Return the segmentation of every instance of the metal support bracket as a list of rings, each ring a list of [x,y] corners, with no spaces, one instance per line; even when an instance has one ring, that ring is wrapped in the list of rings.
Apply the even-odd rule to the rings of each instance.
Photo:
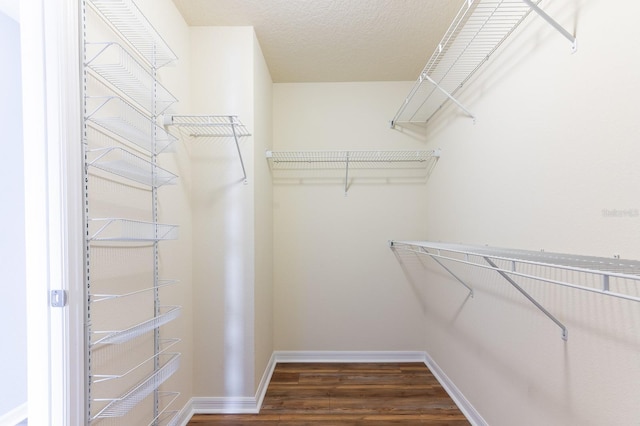
[[[472,118],[475,125],[476,116],[472,113],[462,104],[454,97],[448,92],[444,89],[435,81],[431,77],[424,72],[420,77],[425,79],[435,86],[439,90],[453,102],[461,109],[471,118]]]
[[[571,50],[574,54],[577,50],[577,41],[574,35],[570,33],[549,15],[545,12],[539,7],[530,0],[521,0],[526,4],[541,17],[551,25],[566,38],[571,42]]]
[[[243,182],[246,186],[247,182],[247,176],[239,144],[236,128],[235,117],[231,116],[228,118],[230,119],[232,131],[238,154],[242,169],[243,175]]]
[[[521,287],[510,277],[495,264],[492,260],[487,257],[483,256],[483,259],[497,272],[508,282],[522,294],[542,312],[557,325],[561,328],[562,332],[562,339],[566,341],[568,338],[568,332],[565,326],[530,295]]]
[[[422,251],[426,254],[430,256],[430,258],[440,265],[445,270],[460,283],[469,290],[471,297],[474,297],[474,293],[473,289],[460,278],[446,266],[436,257],[429,252],[426,248],[422,247]]]
[[[345,198],[347,196],[348,186],[349,166],[349,162],[350,156],[348,151],[346,154],[345,177],[345,179],[344,194]]]

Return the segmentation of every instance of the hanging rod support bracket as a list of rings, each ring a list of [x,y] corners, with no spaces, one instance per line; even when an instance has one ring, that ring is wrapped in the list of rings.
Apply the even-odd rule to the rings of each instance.
[[[571,50],[574,54],[577,50],[577,41],[575,36],[570,33],[548,14],[530,0],[521,0],[526,4],[542,18],[546,21],[571,42]]]
[[[439,85],[436,81],[431,78],[428,74],[425,73],[421,76],[432,84],[453,102],[471,118],[472,118],[475,125],[476,116],[472,113],[451,94]]]
[[[566,327],[530,295],[521,287],[510,277],[495,264],[489,257],[483,256],[484,260],[497,272],[508,282],[522,294],[542,312],[557,325],[561,328],[562,332],[562,339],[567,341],[568,337],[568,332]]]

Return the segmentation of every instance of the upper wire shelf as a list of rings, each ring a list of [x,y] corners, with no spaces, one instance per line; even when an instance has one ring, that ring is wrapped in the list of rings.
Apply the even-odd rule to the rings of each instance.
[[[235,115],[165,115],[163,119],[165,126],[173,126],[177,128],[182,132],[193,138],[218,138],[231,137],[234,139],[243,175],[244,183],[247,184],[247,175],[239,143],[240,138],[251,136],[251,134]]]
[[[270,163],[272,168],[277,169],[291,169],[313,167],[313,164],[328,168],[332,167],[343,168],[347,162],[352,167],[368,168],[385,167],[385,165],[391,165],[396,166],[400,163],[413,164],[423,164],[432,159],[440,156],[440,150],[433,150],[429,151],[421,150],[419,151],[267,151],[266,156]]]
[[[346,197],[349,186],[350,174],[354,169],[367,170],[371,173],[377,169],[384,169],[384,175],[377,174],[367,177],[381,179],[386,182],[418,179],[422,180],[426,178],[440,156],[440,150],[420,151],[266,151],[266,157],[269,162],[271,169],[279,174],[289,174],[293,171],[298,170],[307,175],[314,172],[326,173],[332,171],[338,173],[343,170],[344,192]],[[359,173],[361,179],[364,173]]]
[[[134,407],[156,390],[170,377],[178,370],[180,361],[180,353],[174,353],[170,354],[163,354],[159,356],[162,358],[167,358],[163,365],[151,375],[136,385],[121,397],[108,399],[92,399],[96,402],[108,402],[108,404],[95,415],[92,420],[104,418],[108,418],[121,417],[125,415]]]
[[[142,184],[154,187],[160,187],[164,185],[171,185],[176,183],[178,177],[174,174],[166,170],[147,160],[135,155],[120,147],[107,147],[87,151],[88,158],[87,165],[91,166]]]
[[[164,240],[173,240],[178,238],[178,225],[163,224],[133,220],[118,218],[96,218],[89,221],[89,225],[91,230],[89,240],[94,241],[152,242]]]
[[[114,42],[106,42],[104,43],[86,43],[86,66],[117,89],[123,92],[150,113],[156,115],[163,112],[177,100],[167,89],[158,82],[147,68],[141,64],[120,45]]]
[[[151,67],[157,69],[174,61],[178,58],[168,45],[143,14],[132,0],[88,0],[88,4],[92,6],[122,37],[129,44],[140,54]]]
[[[192,137],[201,138],[234,137],[238,138],[252,136],[245,125],[241,123],[237,116],[233,115],[170,115],[168,114],[164,116],[164,125],[177,127],[182,132]]]
[[[177,139],[155,123],[123,99],[117,96],[86,97],[87,107],[87,120],[126,140],[151,153],[160,153],[167,150]]]
[[[518,278],[531,279],[632,301],[640,302],[640,261],[621,259],[510,249],[421,241],[390,241],[390,247],[395,250],[412,252],[430,257],[449,272],[454,278],[470,290],[473,296],[473,289],[442,263],[443,260],[450,261],[496,271],[562,329],[562,338],[567,340],[567,328],[514,281]],[[628,284],[630,280],[633,284],[630,288]],[[588,283],[582,284],[576,281]]]
[[[519,25],[532,10],[552,25],[572,42],[572,51],[576,48],[575,38],[560,26],[548,15],[536,5],[542,0],[465,0],[458,13],[391,122],[391,126],[402,123],[426,123],[449,99],[468,115],[475,119],[474,115],[454,97],[456,93]]]

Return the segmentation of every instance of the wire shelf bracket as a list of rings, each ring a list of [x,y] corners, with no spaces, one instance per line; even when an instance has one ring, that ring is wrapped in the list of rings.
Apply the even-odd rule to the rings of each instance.
[[[540,0],[466,0],[408,94],[390,123],[391,128],[404,123],[427,123],[449,100],[475,121],[475,115],[456,98],[456,93],[467,82],[532,11],[540,16],[570,41],[572,53],[577,50],[577,39],[539,7]]]
[[[265,155],[272,169],[276,170],[295,169],[303,169],[309,165],[316,164],[324,165],[328,168],[344,168],[344,196],[348,194],[350,170],[357,168],[367,168],[372,169],[395,164],[402,164],[406,165],[415,164],[427,166],[430,160],[437,159],[441,156],[441,151],[439,149],[428,151],[308,151],[266,151]]]
[[[522,294],[562,330],[562,340],[568,340],[568,331],[565,325],[561,322],[538,302],[521,286],[515,281],[515,277],[534,280],[636,302],[640,302],[640,297],[635,286],[635,292],[622,284],[622,281],[631,281],[640,286],[640,261],[588,256],[580,256],[555,253],[530,251],[422,241],[390,241],[391,250],[409,252],[429,256],[460,282],[465,284],[443,264],[444,260],[495,271]],[[579,276],[589,277],[589,282],[599,282],[599,286],[590,286],[572,282],[569,277],[577,278]],[[525,267],[531,270],[534,266],[547,273],[526,271]],[[561,270],[566,278],[556,278]],[[621,285],[614,288],[616,282]]]
[[[242,171],[244,184],[247,184],[247,175],[239,143],[240,138],[251,136],[245,125],[240,122],[237,116],[233,115],[177,115],[165,114],[163,120],[165,126],[172,126],[177,128],[189,136],[195,138],[219,138],[230,137],[234,140],[238,155]]]

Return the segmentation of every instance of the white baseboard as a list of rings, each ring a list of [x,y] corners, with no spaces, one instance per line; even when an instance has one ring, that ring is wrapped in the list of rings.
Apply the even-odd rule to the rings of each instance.
[[[423,362],[430,370],[469,421],[475,426],[488,426],[486,422],[473,406],[431,357],[425,351],[274,351],[263,375],[254,397],[193,397],[179,415],[181,419],[178,424],[186,426],[190,418],[195,414],[254,414],[259,412],[269,383],[277,363],[312,362],[334,363],[339,362]]]
[[[424,352],[424,361],[426,365],[455,403],[472,425],[477,426],[488,426],[488,423],[484,420],[480,414],[466,398],[464,395],[430,356],[427,352]]]
[[[311,362],[321,362],[325,363],[344,362],[424,362],[426,354],[422,351],[277,351],[274,352],[276,363]]]
[[[183,412],[186,411],[190,413],[189,418],[194,414],[254,414],[259,412],[261,407],[271,378],[276,365],[276,357],[274,352],[269,360],[257,389],[254,397],[193,397],[188,404],[190,406],[187,410],[183,409]]]
[[[25,403],[0,416],[0,426],[14,426],[28,418],[28,410],[27,403]]]

